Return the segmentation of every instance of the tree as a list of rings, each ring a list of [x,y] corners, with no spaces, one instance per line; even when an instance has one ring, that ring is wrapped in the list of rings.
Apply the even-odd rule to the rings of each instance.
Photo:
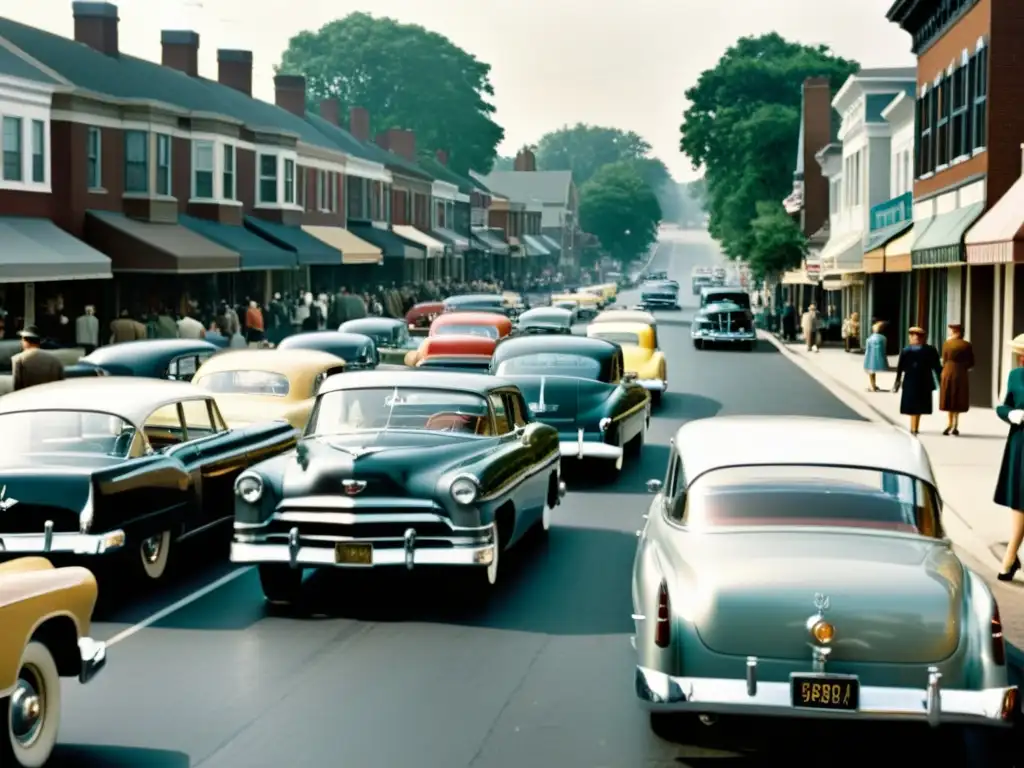
[[[538,170],[571,170],[576,184],[581,185],[590,180],[601,167],[625,161],[646,158],[652,147],[637,133],[579,123],[571,128],[567,126],[544,135],[537,145],[536,155]]]
[[[514,170],[514,158],[512,157],[498,155],[495,159],[492,166],[492,171],[510,171]]]
[[[673,179],[665,164],[660,159],[653,157],[641,157],[629,161],[654,192],[658,200],[662,213],[662,219],[669,221],[677,221],[682,213],[678,184]]]
[[[715,67],[702,73],[696,84],[685,93],[691,105],[685,112],[680,146],[696,168],[703,166],[711,234],[721,242],[724,252],[733,259],[746,258],[755,246],[752,222],[760,216],[758,202],[778,203],[790,192],[798,139],[803,81],[812,76],[828,77],[835,91],[858,67],[857,63],[834,56],[826,46],[808,46],[787,41],[775,32],[758,37],[744,37],[727,50]]]
[[[632,163],[623,162],[603,166],[580,189],[579,215],[582,228],[597,237],[603,246],[613,257],[626,262],[644,252],[655,242],[662,215],[656,195]]]
[[[488,99],[494,94],[489,75],[491,67],[460,48],[445,37],[417,25],[403,24],[388,18],[376,18],[366,13],[353,13],[313,31],[304,31],[291,38],[277,71],[305,75],[311,106],[323,98],[335,98],[344,110],[358,106],[368,109],[376,133],[395,127],[415,130],[419,149],[432,153],[439,148],[448,152],[451,170],[464,174],[471,169],[489,173],[504,131],[492,118],[495,109]]]
[[[807,254],[807,239],[793,218],[786,213],[780,202],[759,202],[757,206],[757,215],[751,223],[751,248],[747,255],[747,262],[756,281],[768,277],[774,278],[786,271],[799,267]]]

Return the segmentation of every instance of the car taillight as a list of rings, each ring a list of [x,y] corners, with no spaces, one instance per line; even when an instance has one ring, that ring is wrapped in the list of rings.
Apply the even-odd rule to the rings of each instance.
[[[994,605],[991,621],[991,646],[994,663],[1000,666],[1004,666],[1006,662],[1005,647],[1002,624],[999,610],[997,605]]]
[[[664,580],[659,587],[657,621],[656,625],[655,642],[658,647],[665,648],[669,647],[671,636],[670,607],[667,584]]]

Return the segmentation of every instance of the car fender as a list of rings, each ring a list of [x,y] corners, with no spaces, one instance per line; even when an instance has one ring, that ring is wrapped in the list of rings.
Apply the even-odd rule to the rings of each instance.
[[[989,688],[1004,687],[1008,685],[1008,669],[1006,664],[997,664],[992,652],[991,621],[997,602],[991,590],[983,578],[964,565],[965,582],[962,599],[962,605],[965,615],[962,643],[966,641],[968,645],[965,662],[972,665],[973,669],[965,670],[967,680],[975,684],[976,688]]]

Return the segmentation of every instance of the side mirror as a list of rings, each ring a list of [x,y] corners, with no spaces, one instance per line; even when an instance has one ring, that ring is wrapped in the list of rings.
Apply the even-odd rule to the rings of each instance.
[[[537,434],[544,426],[536,421],[521,428],[521,440],[523,445],[528,446],[534,444]]]
[[[659,493],[662,489],[663,485],[662,481],[657,479],[649,479],[646,483],[646,488],[648,493],[655,494]]]

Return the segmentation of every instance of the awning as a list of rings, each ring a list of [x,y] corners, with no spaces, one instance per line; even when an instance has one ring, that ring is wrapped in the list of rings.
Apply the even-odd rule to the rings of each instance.
[[[806,286],[816,285],[815,281],[811,280],[805,270],[792,270],[783,274],[781,281],[782,285],[808,285]]]
[[[509,246],[509,253],[514,258],[524,258],[526,254],[522,244],[518,237],[512,236],[508,236],[507,238]]]
[[[965,262],[964,234],[985,209],[985,202],[978,202],[947,213],[939,214],[926,220],[916,222],[914,228],[916,234],[912,249],[912,262],[914,268],[940,267],[953,266]]]
[[[906,273],[912,270],[911,248],[914,241],[914,229],[912,228],[886,245],[884,249],[885,263],[885,273]]]
[[[320,239],[306,232],[300,227],[265,221],[251,216],[245,216],[244,225],[254,232],[278,246],[295,253],[300,266],[334,266],[342,263],[342,252]]]
[[[13,217],[1,217],[0,222],[0,283],[43,282],[57,280],[108,279],[112,278],[110,258],[94,248],[62,230],[49,219]]]
[[[891,241],[913,227],[913,221],[904,221],[897,224],[886,227],[870,232],[864,240],[863,247],[865,254],[883,247]]]
[[[877,274],[885,272],[885,258],[884,254],[885,250],[884,246],[865,253],[863,259],[864,272],[867,274]]]
[[[970,229],[964,237],[968,264],[978,264],[1015,263],[1024,261],[1024,177],[1021,177]]]
[[[531,257],[542,257],[552,255],[550,250],[546,246],[539,236],[527,235],[523,235],[526,246],[527,255]]]
[[[840,291],[844,286],[842,278],[827,278],[822,281],[821,287],[825,291]]]
[[[360,238],[380,248],[384,258],[398,258],[410,260],[422,260],[426,258],[426,253],[424,249],[401,238],[389,229],[382,229],[367,223],[349,223],[348,231]]]
[[[474,228],[473,232],[474,236],[484,243],[489,251],[498,255],[509,255],[509,245],[503,240],[502,236],[497,234],[486,228]]]
[[[114,272],[177,274],[195,274],[239,271],[241,258],[238,252],[224,247],[178,223],[154,223],[131,219],[119,213],[91,210],[86,212],[85,235],[87,240],[108,255]]]
[[[542,240],[553,254],[558,254],[562,251],[561,243],[548,235],[540,235]]]
[[[304,233],[340,253],[340,261],[333,262],[334,264],[353,265],[367,264],[378,265],[382,263],[383,257],[381,249],[376,246],[361,239],[342,227],[320,226],[302,226]]]
[[[393,225],[394,233],[400,237],[413,243],[421,247],[425,250],[427,258],[439,258],[443,256],[446,248],[444,243],[426,234],[413,226],[405,225]]]
[[[297,268],[298,262],[295,252],[281,248],[244,227],[231,225],[185,215],[181,215],[178,220],[186,228],[222,246],[238,253],[240,257],[240,268],[244,271],[280,270],[291,270]]]
[[[858,272],[863,271],[862,231],[832,237],[825,246],[821,254],[821,269],[823,275],[847,272]]]
[[[456,253],[467,250],[471,247],[469,239],[465,236],[447,228],[441,228],[439,227],[432,230],[433,236],[451,246]]]

